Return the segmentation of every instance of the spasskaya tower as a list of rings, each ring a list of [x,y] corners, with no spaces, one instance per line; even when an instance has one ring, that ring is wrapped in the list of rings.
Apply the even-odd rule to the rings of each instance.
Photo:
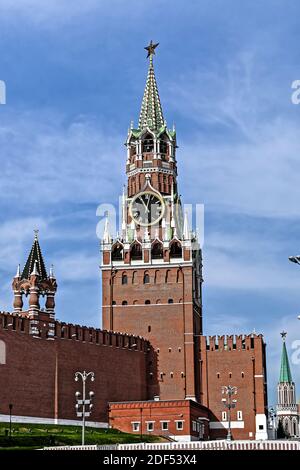
[[[137,129],[132,125],[128,132],[126,143],[127,152],[126,173],[128,180],[122,199],[122,223],[119,234],[113,239],[107,220],[101,245],[102,259],[101,263],[102,275],[103,328],[109,330],[142,336],[150,340],[153,350],[153,360],[149,360],[148,368],[149,400],[158,395],[161,400],[184,399],[199,400],[199,382],[200,378],[199,363],[199,337],[202,333],[202,298],[201,294],[202,272],[201,251],[195,234],[189,228],[187,215],[183,213],[177,185],[176,142],[176,129],[169,129],[164,118],[154,71],[153,59],[157,45],[151,42],[147,48],[149,65],[145,89]]]

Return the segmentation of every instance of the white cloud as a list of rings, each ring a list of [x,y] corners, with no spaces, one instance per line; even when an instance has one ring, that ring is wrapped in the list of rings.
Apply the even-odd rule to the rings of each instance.
[[[51,113],[41,116],[32,112],[26,113],[15,113],[7,122],[0,125],[0,143],[1,153],[6,156],[2,160],[2,170],[0,176],[0,183],[5,199],[12,201],[26,197],[26,203],[30,205],[39,200],[41,204],[60,204],[64,202],[89,202],[94,201],[98,198],[107,198],[107,203],[112,201],[112,190],[116,191],[118,180],[120,189],[125,163],[125,154],[122,150],[122,138],[111,134],[107,136],[93,123],[80,117],[66,128],[62,123],[63,117]]]
[[[71,281],[75,282],[78,281],[82,282],[87,281],[93,281],[100,277],[99,261],[100,255],[98,257],[97,255],[93,256],[88,253],[80,252],[78,253],[72,253],[68,255],[60,255],[56,254],[55,264],[56,266],[56,275],[57,279],[64,281]],[[100,281],[99,283],[99,291],[100,289]]]

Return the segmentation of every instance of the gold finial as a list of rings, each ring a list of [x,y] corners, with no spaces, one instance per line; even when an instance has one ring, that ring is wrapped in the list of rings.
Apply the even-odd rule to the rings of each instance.
[[[152,40],[151,39],[149,46],[145,47],[144,49],[148,51],[148,53],[147,58],[148,58],[152,59],[152,56],[155,55],[155,51],[156,47],[160,44],[158,43],[154,44]]]

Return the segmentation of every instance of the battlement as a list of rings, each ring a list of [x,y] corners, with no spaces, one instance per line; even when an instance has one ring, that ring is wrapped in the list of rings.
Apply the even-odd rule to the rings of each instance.
[[[31,328],[32,320],[19,314],[6,312],[0,312],[0,330],[16,332],[29,335],[35,338],[50,340],[65,340],[80,341],[84,343],[88,343],[97,345],[128,349],[135,351],[149,352],[150,346],[148,341],[141,337],[128,334],[98,329],[91,327],[57,321],[38,321],[37,328],[38,333],[34,335],[30,334]],[[54,336],[50,333],[54,330]]]
[[[205,336],[206,344],[206,350],[213,351],[231,351],[238,350],[236,351],[247,350],[252,350],[256,348],[257,341],[263,342],[263,335],[261,334],[252,333],[247,335],[245,334],[237,335]]]

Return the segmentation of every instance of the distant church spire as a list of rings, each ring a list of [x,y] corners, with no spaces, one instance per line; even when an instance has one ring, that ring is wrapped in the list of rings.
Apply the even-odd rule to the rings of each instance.
[[[280,374],[279,381],[280,383],[287,382],[292,382],[292,376],[290,368],[288,356],[286,346],[286,337],[287,333],[282,331],[281,335],[283,340],[282,350],[281,361]]]
[[[286,346],[286,337],[287,333],[283,331],[281,335],[283,341],[282,348],[281,363],[279,381],[277,387],[277,416],[278,424],[281,422],[283,430],[286,436],[299,437],[299,418],[296,400],[296,396],[295,383],[293,383]]]
[[[144,47],[148,51],[149,65],[148,74],[141,109],[139,120],[139,129],[141,130],[148,127],[153,130],[158,130],[164,126],[165,122],[163,116],[162,107],[160,101],[154,70],[153,63],[153,56],[155,53],[155,49],[160,43],[153,44],[152,39],[148,47]]]

